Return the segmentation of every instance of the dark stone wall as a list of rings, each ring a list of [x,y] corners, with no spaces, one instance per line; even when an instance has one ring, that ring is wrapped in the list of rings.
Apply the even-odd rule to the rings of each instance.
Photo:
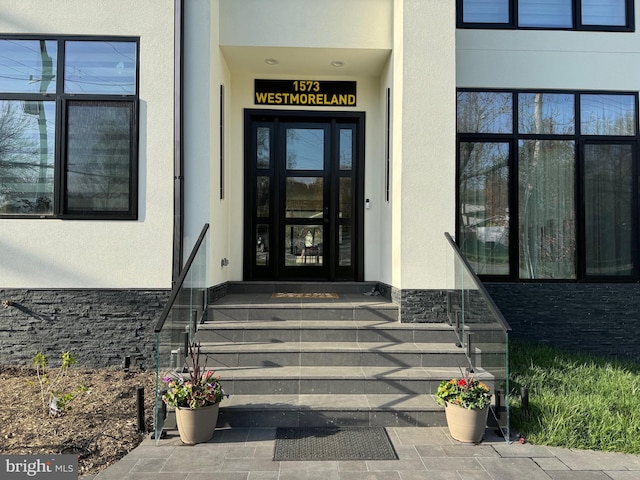
[[[484,283],[486,288],[512,328],[510,338],[517,339],[556,346],[573,351],[579,351],[628,360],[640,361],[640,284],[524,283]]]
[[[56,365],[62,352],[68,351],[76,358],[78,367],[122,367],[124,356],[130,356],[132,365],[150,369],[155,367],[155,344],[154,327],[171,293],[167,290],[46,290],[0,289],[0,365],[31,365],[33,357],[39,351],[48,356],[51,365]]]
[[[442,323],[447,321],[447,291],[443,290],[417,290],[408,289],[394,292],[392,298],[394,302],[400,305],[400,316],[401,322],[408,323]]]

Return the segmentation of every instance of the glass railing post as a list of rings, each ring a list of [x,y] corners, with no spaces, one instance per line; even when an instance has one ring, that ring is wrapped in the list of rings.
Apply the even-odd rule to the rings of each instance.
[[[158,332],[155,336],[156,340],[156,346],[155,355],[156,359],[155,363],[156,369],[155,368],[156,378],[155,393],[154,416],[154,442],[157,447],[162,434],[162,432],[164,425],[164,417],[162,413],[161,403],[163,405],[160,393],[161,389],[161,383],[159,362],[160,348],[160,334]]]
[[[208,237],[209,225],[206,223],[186,263],[180,276],[170,294],[169,299],[155,328],[156,340],[156,393],[154,413],[154,436],[156,446],[162,437],[163,428],[171,424],[166,418],[166,411],[161,397],[165,386],[162,379],[171,373],[182,371],[185,364],[185,357],[188,353],[189,345],[194,341],[201,315],[206,308]]]
[[[468,360],[469,366],[471,372],[475,372],[475,364],[474,360],[475,354],[472,343],[472,332],[467,331],[464,336],[466,340],[466,355]]]
[[[509,403],[508,335],[510,328],[495,304],[449,234],[445,234],[453,252],[454,292],[448,293],[447,304],[448,311],[456,315],[454,328],[460,344],[464,351],[469,367],[476,377],[490,386],[494,396],[494,402],[491,408],[492,416],[507,441],[510,441]]]

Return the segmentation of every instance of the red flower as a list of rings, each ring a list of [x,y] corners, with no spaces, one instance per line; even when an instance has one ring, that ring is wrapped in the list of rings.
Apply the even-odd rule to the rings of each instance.
[[[461,379],[458,381],[458,385],[461,387],[465,387],[467,384],[466,380],[465,379]]]

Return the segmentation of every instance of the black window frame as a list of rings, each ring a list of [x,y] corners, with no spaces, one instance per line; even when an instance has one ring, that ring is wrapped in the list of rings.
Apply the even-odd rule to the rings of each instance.
[[[456,133],[456,209],[455,228],[458,245],[461,237],[460,144],[466,142],[508,143],[510,147],[508,165],[509,174],[508,191],[509,211],[515,213],[510,215],[509,230],[509,275],[478,274],[482,281],[537,283],[570,282],[604,282],[627,283],[640,281],[640,92],[634,91],[582,90],[532,89],[459,88],[456,93],[469,92],[491,92],[511,94],[512,108],[512,128],[510,133]],[[575,232],[575,279],[520,278],[519,263],[519,192],[518,141],[530,139],[551,140],[574,140],[575,146],[574,182]],[[586,271],[584,173],[585,145],[632,145],[633,190],[634,195],[631,207],[634,222],[632,235],[634,248],[633,253],[633,274],[628,276],[588,275]],[[531,93],[552,94],[569,94],[574,95],[575,130],[573,134],[540,134],[518,133],[518,95]],[[601,135],[585,134],[581,132],[580,118],[580,95],[628,95],[634,97],[635,119],[635,128],[634,135]]]
[[[130,36],[44,35],[0,35],[0,40],[31,41],[55,41],[57,46],[57,62],[54,67],[55,71],[56,87],[55,93],[5,93],[0,91],[0,100],[8,100],[55,101],[55,139],[53,189],[53,204],[52,213],[24,213],[12,214],[0,212],[0,219],[50,219],[73,220],[137,220],[139,199],[139,131],[140,37]],[[67,110],[70,102],[91,104],[116,102],[128,105],[131,111],[131,118],[129,128],[129,175],[128,188],[129,196],[127,209],[118,211],[82,210],[78,209],[71,211],[67,208],[68,201],[66,178],[68,164],[67,151],[67,141],[69,130]],[[76,93],[64,93],[65,42],[122,42],[135,44],[135,90],[134,94]]]
[[[456,11],[456,20],[457,28],[464,29],[488,29],[511,30],[550,30],[573,31],[623,32],[635,32],[635,11],[634,0],[625,0],[626,25],[583,25],[581,20],[582,16],[582,0],[571,0],[572,8],[572,27],[538,26],[522,26],[518,25],[518,6],[519,0],[507,0],[509,11],[509,21],[506,23],[490,23],[468,22],[464,22],[464,4],[465,0],[457,0]]]

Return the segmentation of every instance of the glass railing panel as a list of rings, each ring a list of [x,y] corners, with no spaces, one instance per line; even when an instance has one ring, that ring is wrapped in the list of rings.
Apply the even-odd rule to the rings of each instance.
[[[172,373],[181,372],[185,365],[184,360],[188,346],[193,340],[199,324],[205,319],[207,304],[208,223],[204,228],[172,291],[166,306],[155,328],[156,346],[156,396],[154,418],[154,438],[157,446],[162,434],[166,413],[161,397],[164,386],[163,378]]]
[[[460,252],[457,246],[449,234],[445,235],[451,247],[449,251],[450,270],[453,274],[453,281],[449,284],[448,297],[448,318],[458,337],[458,345],[464,349],[467,362],[466,368],[470,369],[476,377],[488,384],[494,394],[490,418],[501,431],[506,441],[510,440],[509,419],[509,401],[508,340],[509,326],[482,284]]]

